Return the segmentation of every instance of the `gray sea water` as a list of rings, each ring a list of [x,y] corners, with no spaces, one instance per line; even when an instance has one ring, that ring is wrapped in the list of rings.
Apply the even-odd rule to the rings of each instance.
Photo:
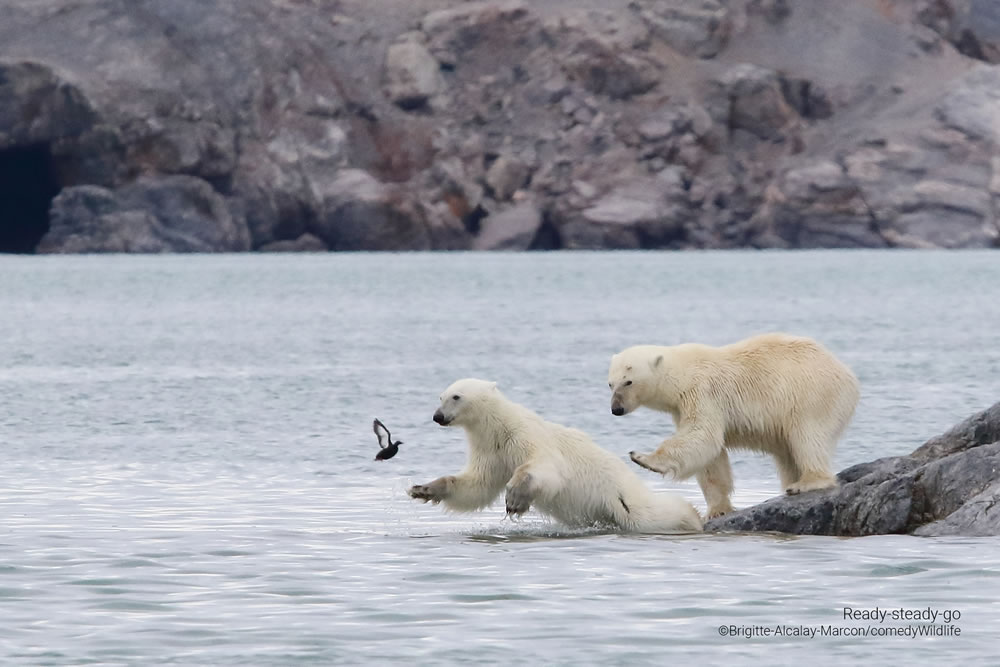
[[[816,336],[852,366],[864,387],[860,408],[838,451],[837,467],[905,452],[1000,398],[1000,255],[985,252],[764,252],[759,253],[337,254],[308,256],[0,257],[0,664],[212,665],[495,664],[598,665],[912,663],[995,664],[1000,611],[1000,539],[891,536],[851,539],[755,535],[637,536],[566,530],[531,513],[518,523],[505,520],[502,506],[471,515],[450,515],[407,498],[407,486],[460,470],[466,453],[463,434],[431,423],[439,392],[466,375],[496,380],[508,396],[555,420],[584,429],[623,458],[630,449],[650,450],[673,429],[667,416],[647,411],[616,419],[610,415],[605,371],[611,354],[634,343],[729,342],[757,332],[781,330]],[[765,458],[736,454],[736,506],[748,505],[778,493],[776,473]],[[844,619],[844,608],[937,612],[950,637],[883,636],[887,628],[922,627],[927,621]],[[404,443],[396,459],[376,463],[372,419],[379,416]],[[704,509],[698,488],[636,470],[656,490],[682,493]]]

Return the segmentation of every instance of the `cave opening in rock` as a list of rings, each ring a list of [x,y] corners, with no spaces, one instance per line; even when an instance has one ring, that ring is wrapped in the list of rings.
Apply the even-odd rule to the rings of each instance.
[[[562,241],[559,232],[550,215],[546,212],[543,216],[543,221],[541,225],[538,229],[529,246],[528,250],[557,250],[562,248]]]
[[[49,210],[52,199],[58,194],[60,187],[56,177],[49,144],[35,144],[0,150],[0,253],[34,253],[39,242],[49,229]]]

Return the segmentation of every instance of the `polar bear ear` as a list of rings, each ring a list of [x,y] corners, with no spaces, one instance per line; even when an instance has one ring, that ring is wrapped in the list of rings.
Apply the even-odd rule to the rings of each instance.
[[[659,354],[650,364],[651,369],[655,369],[659,367],[663,361],[663,354]]]
[[[490,389],[495,391],[497,388],[497,383],[495,382],[491,382],[489,383]]]

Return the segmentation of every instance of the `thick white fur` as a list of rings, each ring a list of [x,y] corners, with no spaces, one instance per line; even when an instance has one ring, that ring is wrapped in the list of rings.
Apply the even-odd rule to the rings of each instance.
[[[778,333],[759,335],[721,348],[692,343],[674,346],[633,346],[612,357],[608,380],[612,390],[612,414],[626,414],[641,406],[671,413],[678,431],[664,441],[652,454],[629,453],[634,462],[646,468],[681,479],[696,475],[708,504],[710,518],[731,511],[732,478],[727,449],[742,448],[770,454],[775,458],[781,483],[788,494],[837,486],[831,465],[837,442],[853,416],[859,397],[858,382],[851,370],[813,339]]]
[[[702,525],[700,516],[690,503],[676,495],[654,494],[622,460],[597,445],[583,432],[545,421],[535,413],[507,399],[493,383],[472,379],[458,380],[444,392],[434,420],[443,425],[464,427],[469,447],[466,467],[460,473],[410,488],[410,495],[423,501],[442,502],[450,510],[473,511],[488,506],[506,489],[507,512],[518,516],[531,506],[569,526],[603,525],[626,531],[655,533],[700,531]]]

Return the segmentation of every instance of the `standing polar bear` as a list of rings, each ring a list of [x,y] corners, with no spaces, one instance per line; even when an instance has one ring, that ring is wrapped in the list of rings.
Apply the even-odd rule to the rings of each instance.
[[[851,370],[813,339],[772,332],[720,347],[697,344],[669,346],[635,345],[612,357],[608,379],[612,392],[611,413],[619,417],[641,406],[671,413],[678,431],[664,441],[652,454],[629,452],[633,461],[643,467],[681,479],[695,475],[707,502],[709,519],[733,510],[729,499],[733,486],[727,449],[742,448],[771,454],[775,458],[782,486],[789,495],[837,486],[831,464],[837,441],[853,416],[859,397],[858,382]]]
[[[545,421],[540,416],[504,397],[494,383],[473,379],[455,381],[441,396],[441,404],[432,418],[441,426],[463,426],[468,437],[469,453],[465,470],[455,475],[441,477],[427,484],[414,486],[408,492],[413,498],[436,503],[443,502],[448,509],[473,512],[487,506],[506,488],[506,508],[509,515],[521,515],[533,505],[542,512],[569,526],[604,525],[627,531],[658,533],[701,531],[701,517],[691,504],[677,496],[652,493],[624,461],[598,446],[583,432]]]

